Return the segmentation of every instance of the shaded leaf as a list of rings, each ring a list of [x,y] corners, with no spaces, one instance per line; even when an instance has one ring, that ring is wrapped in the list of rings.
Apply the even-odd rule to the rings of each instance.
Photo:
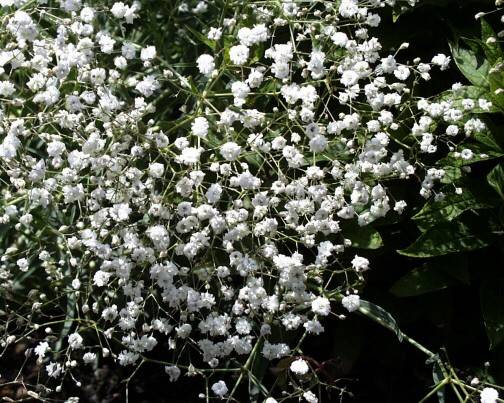
[[[400,330],[396,321],[391,314],[379,306],[368,301],[364,300],[360,300],[360,304],[359,311],[364,315],[372,319],[383,326],[394,332],[397,336],[400,342],[403,338],[402,332]]]
[[[501,57],[503,57],[503,52],[498,41],[492,42],[493,41],[487,42],[489,38],[497,39],[497,35],[489,23],[483,18],[481,18],[482,46],[486,57],[492,65]]]
[[[412,218],[415,222],[421,231],[425,231],[430,228],[442,222],[450,222],[468,210],[474,210],[494,207],[485,197],[478,196],[477,192],[482,190],[479,188],[468,187],[463,189],[462,194],[450,193],[446,194],[444,198],[440,200],[436,200],[432,199],[424,205],[422,209],[415,215]]]
[[[416,296],[444,289],[462,283],[469,284],[469,275],[467,261],[464,256],[458,255],[443,256],[428,262],[406,274],[393,285],[390,290],[393,294],[399,297],[407,297]]]
[[[491,236],[488,228],[477,228],[480,226],[470,225],[461,221],[455,221],[457,222],[443,223],[432,228],[423,233],[414,243],[407,248],[398,251],[399,254],[412,257],[429,257],[440,256],[452,253],[479,249],[488,246],[491,241]]]
[[[476,46],[466,47],[461,47],[460,43],[450,42],[450,47],[454,61],[459,69],[469,82],[476,86],[480,87],[489,88],[488,76],[490,69],[490,64],[485,58],[478,54]]]
[[[345,237],[352,241],[352,246],[356,248],[365,249],[376,249],[380,248],[383,244],[382,238],[377,230],[370,226],[359,227],[355,222],[351,223],[347,223],[341,224],[345,232]]]
[[[397,281],[392,287],[390,291],[397,297],[407,297],[416,296],[436,291],[447,288],[458,283],[456,280],[439,271],[433,270],[429,267],[424,266],[413,270]]]
[[[487,176],[488,183],[492,186],[502,199],[504,199],[504,164],[499,164],[492,169]]]

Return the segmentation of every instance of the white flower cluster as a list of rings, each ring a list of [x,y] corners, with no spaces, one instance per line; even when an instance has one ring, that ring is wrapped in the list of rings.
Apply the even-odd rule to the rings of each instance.
[[[436,102],[413,98],[408,85],[410,75],[427,80],[432,66],[447,69],[450,59],[438,54],[428,63],[403,64],[392,55],[383,54],[380,42],[367,31],[381,22],[373,8],[384,5],[382,1],[343,0],[312,11],[296,2],[282,1],[280,12],[275,3],[245,7],[253,23],[233,29],[239,22],[229,19],[207,31],[208,40],[215,44],[224,38],[233,45],[217,54],[202,53],[194,62],[196,77],[191,81],[174,70],[162,71],[156,47],[135,45],[122,37],[119,25],[141,20],[141,4],[116,2],[109,10],[94,8],[77,1],[61,1],[59,11],[19,1],[6,2],[6,46],[0,50],[0,94],[3,99],[0,115],[0,164],[9,188],[4,188],[1,222],[24,235],[3,254],[0,275],[7,289],[20,271],[58,286],[45,292],[62,292],[78,312],[66,339],[68,362],[50,361],[51,344],[43,340],[34,350],[39,360],[46,360],[47,375],[59,379],[80,361],[88,365],[110,355],[121,365],[138,364],[162,343],[170,351],[165,370],[173,382],[189,366],[183,353],[195,348],[210,370],[257,352],[271,361],[295,353],[277,334],[299,330],[316,335],[325,330],[320,320],[332,313],[331,298],[342,295],[360,281],[371,263],[351,250],[353,236],[343,231],[348,222],[363,226],[407,208],[404,200],[394,201],[384,181],[422,175],[421,196],[429,197],[445,172],[416,163],[417,153],[436,153],[438,143],[470,136],[485,128],[479,119],[466,119],[469,103],[462,111],[449,101]],[[147,121],[162,87],[192,94],[174,128],[163,131],[154,119]],[[409,126],[398,117],[406,104],[419,111],[415,122],[405,134],[413,146],[404,148],[400,131]],[[86,344],[87,329],[100,329],[100,350]],[[305,376],[311,368],[300,358],[289,367],[296,375]],[[344,296],[342,305],[350,312],[359,308],[359,295]],[[230,392],[224,380],[210,386],[215,396],[222,398]],[[56,237],[56,244],[33,243],[33,237]],[[313,392],[304,392],[305,401],[318,401]],[[459,158],[470,159],[473,154],[462,149]],[[206,2],[191,12],[205,13]],[[54,31],[43,29],[43,24],[54,24]],[[42,303],[33,310],[44,313]],[[338,271],[348,276],[332,276]]]

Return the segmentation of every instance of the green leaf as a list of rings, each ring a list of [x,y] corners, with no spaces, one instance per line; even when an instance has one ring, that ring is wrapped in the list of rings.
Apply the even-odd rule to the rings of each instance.
[[[407,297],[416,296],[444,289],[457,284],[456,280],[446,275],[445,273],[433,270],[428,267],[421,267],[413,270],[397,281],[392,287],[390,291],[397,297]]]
[[[480,299],[481,309],[487,334],[490,342],[490,349],[494,348],[504,340],[504,310],[502,309],[504,305],[504,278],[496,278],[489,276],[481,283],[480,292]]]
[[[360,303],[359,312],[375,321],[385,327],[394,332],[397,336],[400,342],[401,340],[402,342],[403,336],[396,321],[391,314],[379,306],[368,301],[360,299]]]
[[[504,56],[502,50],[498,41],[492,42],[487,42],[488,39],[491,38],[497,39],[497,35],[489,23],[485,19],[481,18],[482,46],[486,57],[492,65],[500,58]]]
[[[472,43],[470,48],[464,48],[459,46],[460,43],[450,42],[451,53],[456,64],[459,69],[469,82],[476,86],[480,87],[489,88],[488,76],[490,69],[490,65],[488,61],[480,55],[475,45]]]
[[[502,152],[502,148],[493,133],[489,130],[485,130],[485,131],[479,133],[475,133],[473,136],[474,139],[480,143],[486,146],[490,149],[495,151],[496,152]]]
[[[456,181],[462,177],[462,171],[459,167],[451,166],[444,166],[443,168],[445,172],[445,174],[441,180],[440,182],[444,184],[450,184]]]
[[[420,267],[415,269],[408,273],[396,282],[390,289],[391,293],[398,297],[409,297],[416,296],[444,289],[461,283],[465,284],[469,284],[469,273],[466,259],[462,256],[458,255],[443,256],[427,262]]]
[[[380,248],[383,244],[382,238],[377,230],[370,226],[366,226],[362,227],[358,226],[354,221],[350,223],[343,223],[342,226],[344,229],[345,237],[352,241],[352,246],[356,248],[363,249],[376,249]]]
[[[454,152],[450,152],[447,157],[441,159],[437,162],[440,166],[447,165],[455,167],[460,167],[473,164],[478,162],[485,161],[493,159],[502,157],[504,155],[501,151],[491,148],[485,144],[479,143],[475,143],[473,144],[467,144],[463,147],[473,151],[473,157],[469,160],[462,159],[454,156]]]
[[[198,42],[204,44],[214,51],[216,43],[215,42],[209,39],[205,35],[200,32],[189,26],[185,26],[185,30],[186,28],[190,34],[197,40],[196,45]]]
[[[501,163],[492,169],[487,176],[488,183],[492,186],[502,199],[504,199],[504,164]]]
[[[492,67],[489,72],[488,79],[490,87],[491,95],[491,99],[494,105],[498,107],[502,111],[504,111],[504,94],[502,91],[504,88],[504,62],[502,58],[499,58]]]
[[[462,194],[450,193],[446,194],[443,199],[436,201],[433,199],[426,203],[420,211],[412,217],[420,230],[424,231],[442,222],[450,222],[468,210],[474,210],[494,207],[491,203],[483,197],[478,196],[481,187],[479,185],[478,188],[463,188]]]
[[[479,114],[484,113],[491,113],[498,112],[499,108],[493,105],[489,110],[484,110],[478,106],[478,99],[484,99],[487,101],[492,101],[492,95],[488,89],[483,87],[475,86],[464,86],[458,90],[454,91],[452,90],[448,90],[443,92],[436,98],[440,101],[452,101],[453,107],[458,109],[463,110],[462,101],[465,99],[471,99],[476,102],[476,106],[471,111],[471,113]]]
[[[470,225],[461,221],[454,221],[456,222],[442,223],[432,228],[423,233],[414,243],[407,248],[398,251],[399,254],[412,257],[429,257],[440,256],[452,253],[479,249],[488,246],[491,241],[490,230],[487,228],[477,228],[480,226],[472,224]]]

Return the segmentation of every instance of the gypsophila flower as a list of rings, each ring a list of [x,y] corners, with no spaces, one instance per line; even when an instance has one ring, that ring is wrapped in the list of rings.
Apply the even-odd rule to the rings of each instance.
[[[353,294],[348,296],[343,297],[342,302],[343,307],[349,311],[349,312],[353,312],[359,309],[360,305],[360,298],[357,294]]]
[[[232,62],[237,65],[241,65],[245,64],[249,56],[249,49],[247,46],[243,45],[238,45],[231,47],[231,48],[229,52],[229,56]]]
[[[197,117],[193,122],[191,126],[191,129],[193,134],[199,137],[204,138],[208,135],[209,124],[206,118],[202,117]]]
[[[169,376],[169,381],[171,382],[175,382],[179,377],[181,373],[181,370],[176,366],[165,366],[165,371]]]
[[[496,403],[499,395],[498,396],[498,392],[496,389],[489,387],[485,387],[480,393],[480,402],[483,403]]]
[[[309,403],[318,403],[318,399],[314,393],[310,391],[308,391],[303,393],[303,398]]]
[[[197,65],[200,72],[201,73],[206,76],[210,76],[214,70],[215,68],[215,64],[214,59],[211,55],[205,54],[198,56],[197,62]]]
[[[311,308],[314,313],[323,316],[327,316],[330,312],[330,303],[328,299],[323,297],[318,297],[312,301],[311,304]]]
[[[300,358],[298,358],[291,363],[289,369],[294,373],[301,376],[307,374],[309,371],[309,367],[307,363],[304,359]]]
[[[228,393],[228,389],[225,382],[221,380],[212,385],[211,388],[215,395],[216,395],[222,399],[223,399],[226,394]]]
[[[356,255],[355,256],[351,263],[352,263],[352,267],[357,271],[363,271],[368,269],[369,267],[369,260],[363,257]]]

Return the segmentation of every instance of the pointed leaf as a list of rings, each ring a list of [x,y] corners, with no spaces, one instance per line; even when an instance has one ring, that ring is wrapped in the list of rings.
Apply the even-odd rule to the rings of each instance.
[[[490,172],[487,176],[488,183],[492,186],[502,199],[504,199],[504,164],[500,164],[495,167]]]
[[[403,336],[396,321],[391,314],[384,309],[377,305],[365,300],[361,300],[359,310],[362,314],[372,319],[383,326],[394,332],[397,336],[400,342],[401,340],[402,342]]]
[[[461,47],[459,43],[450,42],[450,46],[453,58],[458,68],[467,79],[470,82],[474,85],[480,87],[489,88],[488,75],[490,70],[490,66],[489,62],[478,54],[476,46],[468,47]]]

